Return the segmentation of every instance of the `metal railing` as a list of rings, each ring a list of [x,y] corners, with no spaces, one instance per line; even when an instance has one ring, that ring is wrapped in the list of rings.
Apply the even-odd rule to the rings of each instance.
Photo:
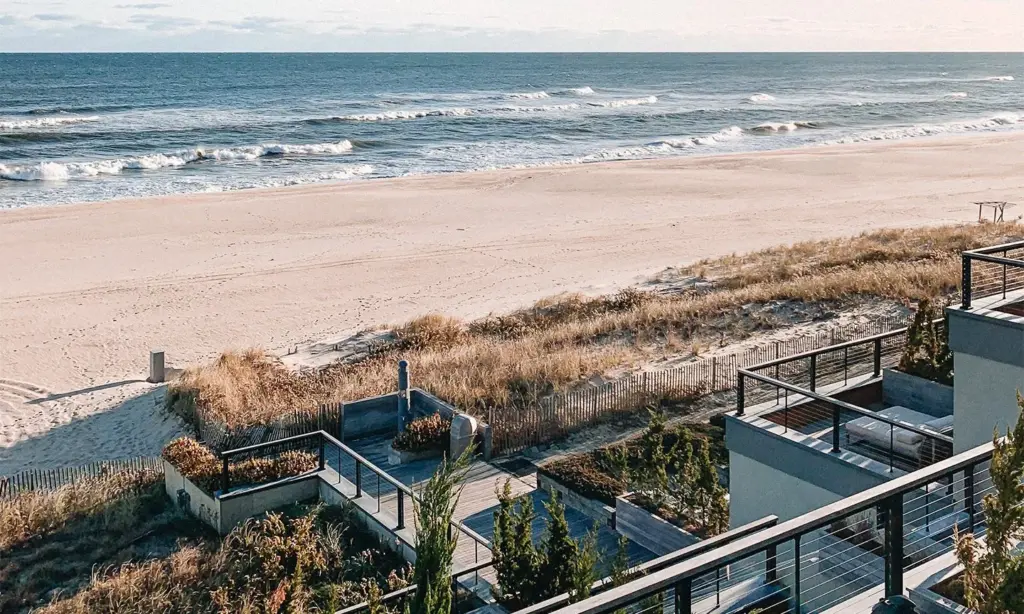
[[[335,471],[338,484],[343,478],[355,485],[354,499],[374,495],[376,502],[376,513],[384,512],[394,518],[394,526],[384,526],[410,547],[416,546],[397,533],[409,526],[408,517],[417,498],[412,489],[393,477],[325,431],[310,433],[222,452],[220,456],[222,462],[221,495],[228,494],[231,488],[230,475],[230,464],[240,459],[275,457],[289,451],[305,451],[316,455],[318,470],[329,468]],[[460,522],[452,521],[449,528],[472,540],[474,544],[474,566],[483,563],[482,554],[490,561],[491,542]]]
[[[847,604],[872,590],[890,596],[904,594],[906,573],[940,557],[953,557],[955,535],[984,535],[985,525],[980,499],[994,489],[987,473],[994,445],[987,444],[957,456],[736,541],[558,610],[558,614],[599,614],[621,610],[631,614],[672,612],[681,613],[750,610],[763,607],[772,613],[822,611],[841,603]],[[865,612],[878,600],[873,594]]]
[[[1024,240],[1005,244],[962,252],[962,308],[970,309],[973,300],[995,296],[1000,296],[1005,299],[1008,292],[1024,289]]]
[[[760,364],[737,372],[737,416],[744,416],[748,407],[775,402],[760,417],[780,425],[786,433],[791,430],[830,442],[832,453],[840,453],[844,448],[888,464],[890,472],[896,468],[911,471],[952,456],[952,437],[943,433],[898,421],[818,391],[829,386],[845,385],[881,376],[883,369],[897,365],[906,346],[908,329],[904,328]],[[873,422],[861,421],[878,431],[877,423],[888,427],[888,438],[852,437],[846,427],[849,422],[865,418]],[[908,443],[903,440],[915,435],[920,441]],[[935,320],[935,325],[944,326],[943,320]]]

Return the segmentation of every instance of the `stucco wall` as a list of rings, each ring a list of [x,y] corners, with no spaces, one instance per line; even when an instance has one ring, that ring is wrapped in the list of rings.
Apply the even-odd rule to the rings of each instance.
[[[1016,400],[1017,391],[1024,389],[1024,367],[999,362],[957,351],[954,355],[954,369],[956,376],[954,396],[954,452],[959,453],[991,441],[994,427],[1005,433],[1016,421],[1020,413]]]
[[[220,533],[225,534],[250,517],[261,515],[268,511],[298,502],[317,498],[319,479],[316,473],[281,482],[267,488],[257,488],[235,492],[219,499],[220,509]]]
[[[730,527],[734,528],[773,514],[777,516],[780,522],[792,519],[818,508],[841,500],[844,496],[816,486],[782,471],[760,463],[734,451],[730,451]]]
[[[902,406],[931,416],[940,417],[952,415],[954,407],[954,391],[952,386],[948,386],[893,369],[885,369],[882,382],[883,398],[884,403],[889,406]]]
[[[343,420],[344,434],[344,440],[349,440],[364,436],[394,432],[397,432],[398,401],[397,392],[382,396],[369,398],[344,404],[344,416]]]

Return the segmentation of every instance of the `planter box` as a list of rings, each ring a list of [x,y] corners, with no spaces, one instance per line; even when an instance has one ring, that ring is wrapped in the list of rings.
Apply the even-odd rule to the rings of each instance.
[[[545,473],[537,472],[538,490],[557,493],[561,502],[568,507],[582,513],[592,520],[608,526],[614,526],[616,510],[600,501],[582,496]]]
[[[624,497],[617,497],[615,511],[615,528],[617,532],[659,556],[667,554],[694,544],[700,541],[698,537],[630,502]]]
[[[962,573],[963,566],[956,564],[930,577],[918,587],[909,589],[908,593],[911,600],[922,614],[978,614],[978,612],[964,605],[955,602],[931,590],[939,584]]]
[[[416,461],[441,457],[444,453],[440,450],[421,450],[415,451],[401,450],[397,450],[388,445],[388,463],[393,466],[398,465],[405,464]]]
[[[172,500],[196,518],[215,529],[220,535],[225,535],[246,519],[286,505],[318,497],[319,473],[315,471],[269,484],[236,490],[223,495],[211,496],[182,475],[173,465],[164,460],[165,490]]]
[[[948,386],[893,369],[883,369],[882,394],[884,404],[892,406],[901,406],[936,417],[945,417],[953,414],[954,390],[952,386]]]

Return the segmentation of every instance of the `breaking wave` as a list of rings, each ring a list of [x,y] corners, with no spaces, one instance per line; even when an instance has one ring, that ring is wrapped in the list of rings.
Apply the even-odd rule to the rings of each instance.
[[[254,160],[265,157],[295,155],[338,155],[351,151],[353,146],[350,141],[344,140],[336,143],[329,143],[300,145],[274,144],[206,150],[202,148],[169,154],[160,154],[87,162],[46,162],[22,166],[9,166],[0,164],[0,179],[15,181],[63,181],[107,175],[117,175],[126,170],[147,171],[178,167],[202,161]]]
[[[654,104],[658,102],[657,96],[652,95],[646,97],[631,99],[616,100],[599,102],[587,103],[592,106],[610,108],[616,108],[634,106]]]
[[[677,153],[681,150],[691,150],[699,147],[712,146],[742,138],[744,131],[736,125],[712,134],[699,136],[665,139],[644,145],[623,147],[606,150],[585,157],[579,160],[584,163],[657,157]]]
[[[937,124],[925,124],[889,129],[865,132],[823,142],[822,144],[844,144],[907,139],[928,136],[995,130],[1024,124],[1024,115],[1013,113],[1005,113],[981,120],[952,122]]]
[[[761,102],[771,102],[777,100],[774,96],[764,93],[758,93],[751,96],[747,99],[750,102],[758,103]]]
[[[960,99],[964,99],[969,97],[968,93],[964,92],[954,92],[945,95],[945,98]]]
[[[360,122],[375,122],[384,121],[407,120],[429,117],[462,117],[475,114],[473,110],[466,108],[455,108],[451,109],[404,111],[399,110],[376,113],[356,114],[329,118],[333,120]]]
[[[16,120],[0,120],[0,130],[19,130],[45,128],[55,127],[100,121],[100,117],[96,116],[59,116],[55,117],[42,117],[30,119]]]
[[[820,126],[814,122],[796,121],[798,122],[786,122],[782,123],[768,122],[759,125],[749,129],[750,132],[758,134],[765,134],[785,132],[793,132],[803,128],[814,129]]]
[[[982,81],[1007,82],[1013,81],[1015,80],[1014,76],[1008,75],[1004,76],[994,76],[983,78]]]
[[[521,99],[530,100],[551,98],[549,93],[542,91],[537,92],[515,93],[507,94],[506,98],[515,99]]]
[[[563,95],[587,96],[594,95],[595,91],[589,86],[583,86],[585,87],[572,88],[562,91],[556,93]]]

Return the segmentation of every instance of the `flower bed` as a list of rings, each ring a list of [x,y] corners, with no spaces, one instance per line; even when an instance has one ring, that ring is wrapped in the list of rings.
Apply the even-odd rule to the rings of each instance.
[[[429,416],[417,419],[408,424],[403,432],[399,433],[392,442],[392,447],[396,450],[406,452],[420,452],[433,451],[442,452],[448,449],[450,439],[451,421],[436,413]]]
[[[298,475],[317,469],[318,461],[316,455],[301,451],[287,451],[274,458],[253,458],[229,464],[230,483],[235,486],[263,484]],[[212,451],[190,438],[179,438],[166,445],[163,451],[163,457],[187,479],[203,490],[211,494],[219,490],[222,470],[222,463]]]

